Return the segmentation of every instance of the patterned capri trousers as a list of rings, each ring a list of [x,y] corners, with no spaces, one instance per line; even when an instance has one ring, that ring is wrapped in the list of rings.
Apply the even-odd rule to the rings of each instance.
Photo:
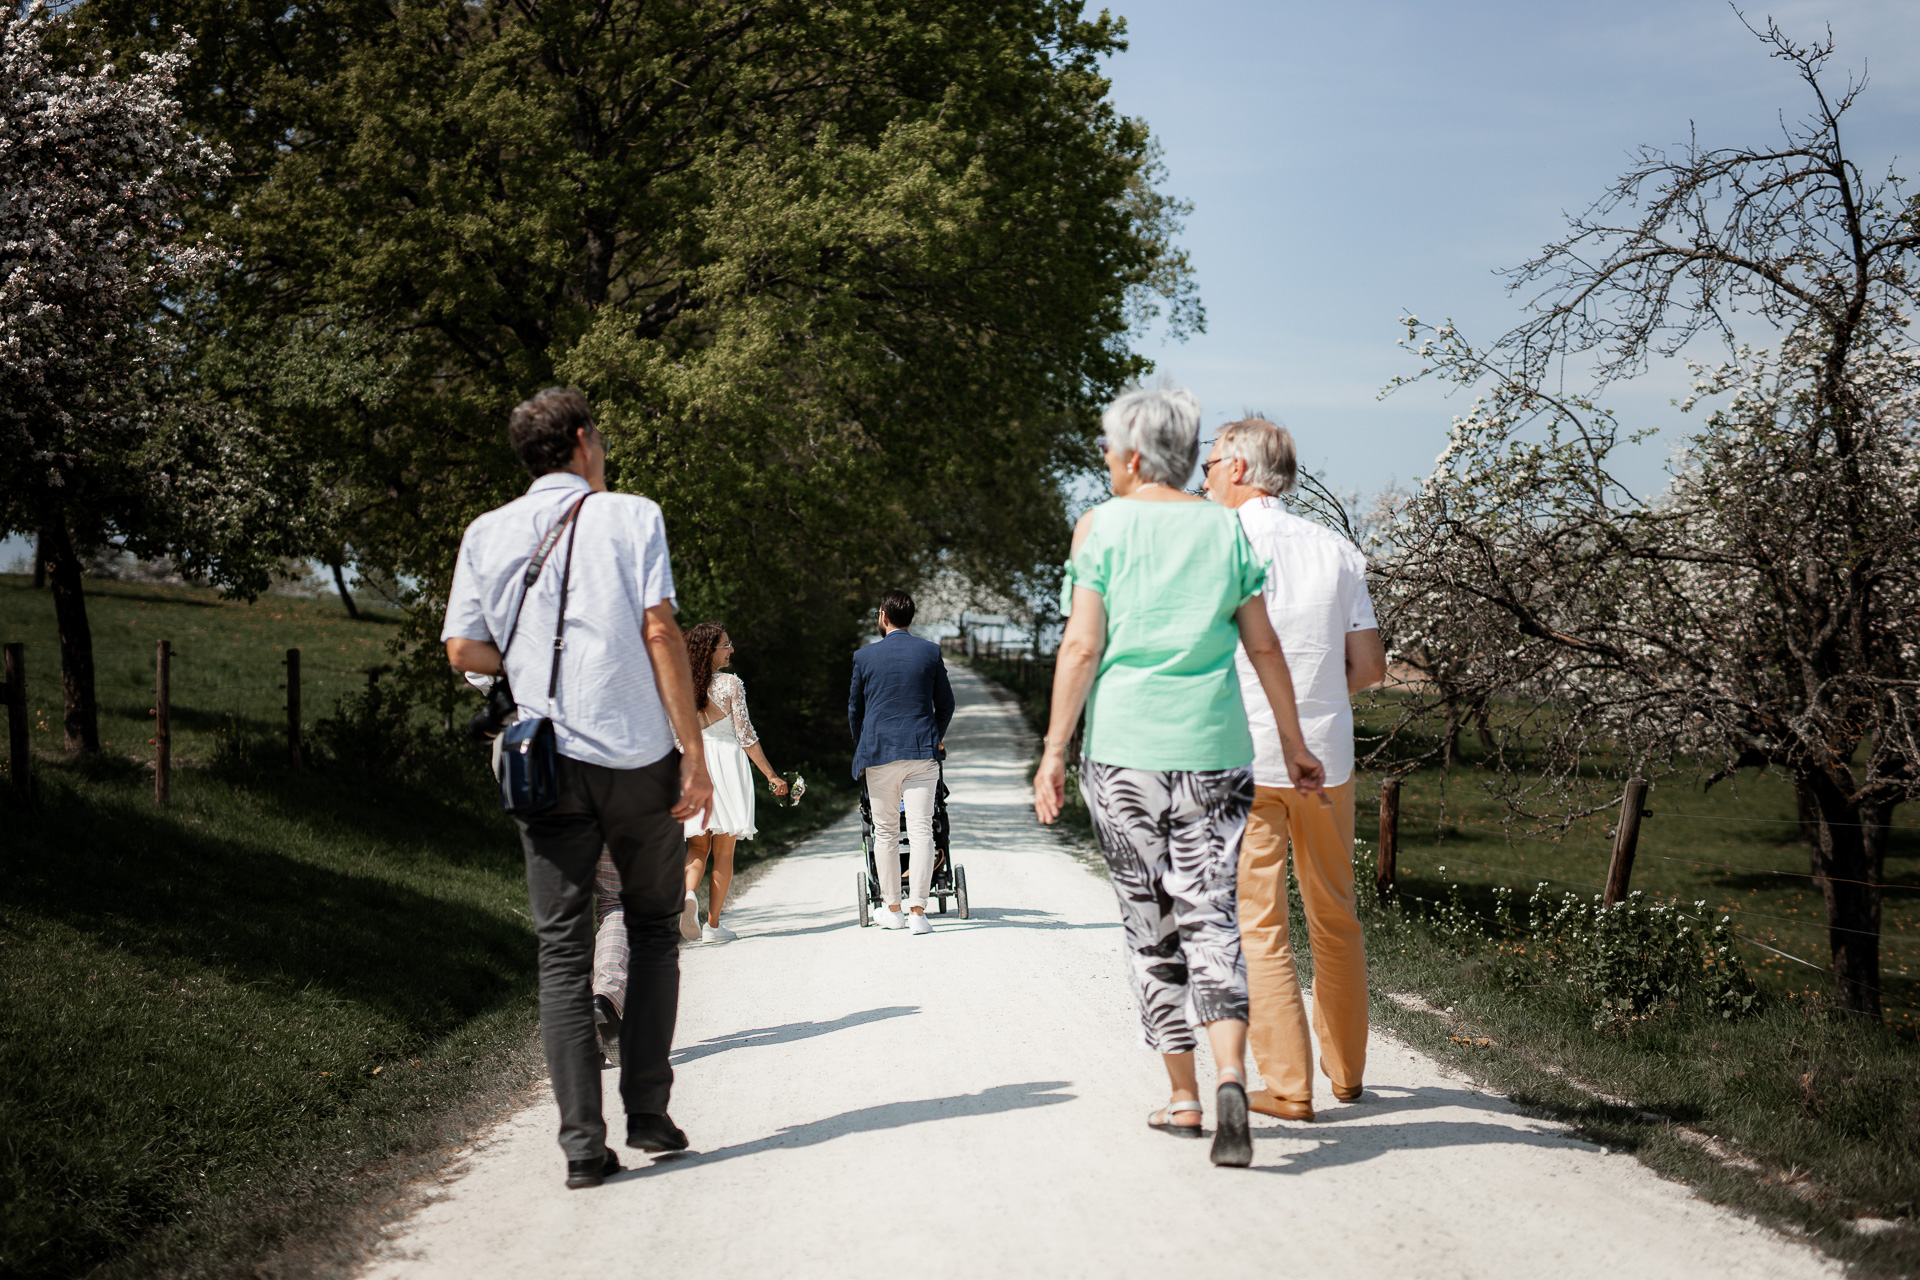
[[[1082,760],[1081,785],[1120,906],[1130,973],[1147,1048],[1165,1054],[1191,1052],[1196,1044],[1193,1022],[1248,1019],[1248,988],[1237,920],[1236,879],[1240,850],[1254,793],[1251,768],[1210,771],[1156,771],[1127,768]]]

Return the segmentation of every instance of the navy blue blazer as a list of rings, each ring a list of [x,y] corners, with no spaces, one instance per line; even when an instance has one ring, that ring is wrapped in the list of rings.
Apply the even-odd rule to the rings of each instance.
[[[954,698],[938,644],[912,636],[906,629],[896,629],[878,642],[863,647],[854,653],[849,703],[849,725],[856,744],[852,775],[858,779],[868,766],[900,760],[930,760],[936,758],[938,744],[943,741],[954,712]]]

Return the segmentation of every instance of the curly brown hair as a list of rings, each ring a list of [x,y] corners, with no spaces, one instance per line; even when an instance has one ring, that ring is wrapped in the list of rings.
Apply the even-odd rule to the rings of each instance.
[[[713,658],[719,643],[726,633],[725,625],[718,621],[710,620],[699,623],[685,634],[693,675],[696,712],[704,712],[709,702],[708,692],[714,675]]]

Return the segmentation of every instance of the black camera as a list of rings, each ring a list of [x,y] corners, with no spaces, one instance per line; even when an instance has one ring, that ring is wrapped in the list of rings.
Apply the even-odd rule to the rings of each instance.
[[[469,732],[478,740],[487,741],[497,737],[516,717],[517,705],[507,679],[501,675],[487,693],[484,707],[469,719]]]

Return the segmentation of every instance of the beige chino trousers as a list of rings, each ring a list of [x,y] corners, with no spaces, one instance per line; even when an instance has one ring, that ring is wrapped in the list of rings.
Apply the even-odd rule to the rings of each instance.
[[[1336,1087],[1352,1090],[1363,1083],[1368,1025],[1368,999],[1364,941],[1358,917],[1352,862],[1355,818],[1354,780],[1324,789],[1327,803],[1289,788],[1258,786],[1239,858],[1238,913],[1248,977],[1250,1005],[1249,1045],[1266,1088],[1276,1099],[1311,1103],[1313,1095],[1312,1045],[1289,934],[1286,851],[1292,846],[1295,877],[1299,883],[1313,961],[1313,1030],[1320,1040],[1322,1065]]]
[[[933,818],[940,776],[938,760],[901,760],[870,766],[864,771],[874,827],[875,861],[882,899],[890,910],[900,907],[901,873],[900,868],[901,810],[904,799],[905,832],[910,842],[910,864],[908,908],[926,909],[936,853],[933,834]]]

